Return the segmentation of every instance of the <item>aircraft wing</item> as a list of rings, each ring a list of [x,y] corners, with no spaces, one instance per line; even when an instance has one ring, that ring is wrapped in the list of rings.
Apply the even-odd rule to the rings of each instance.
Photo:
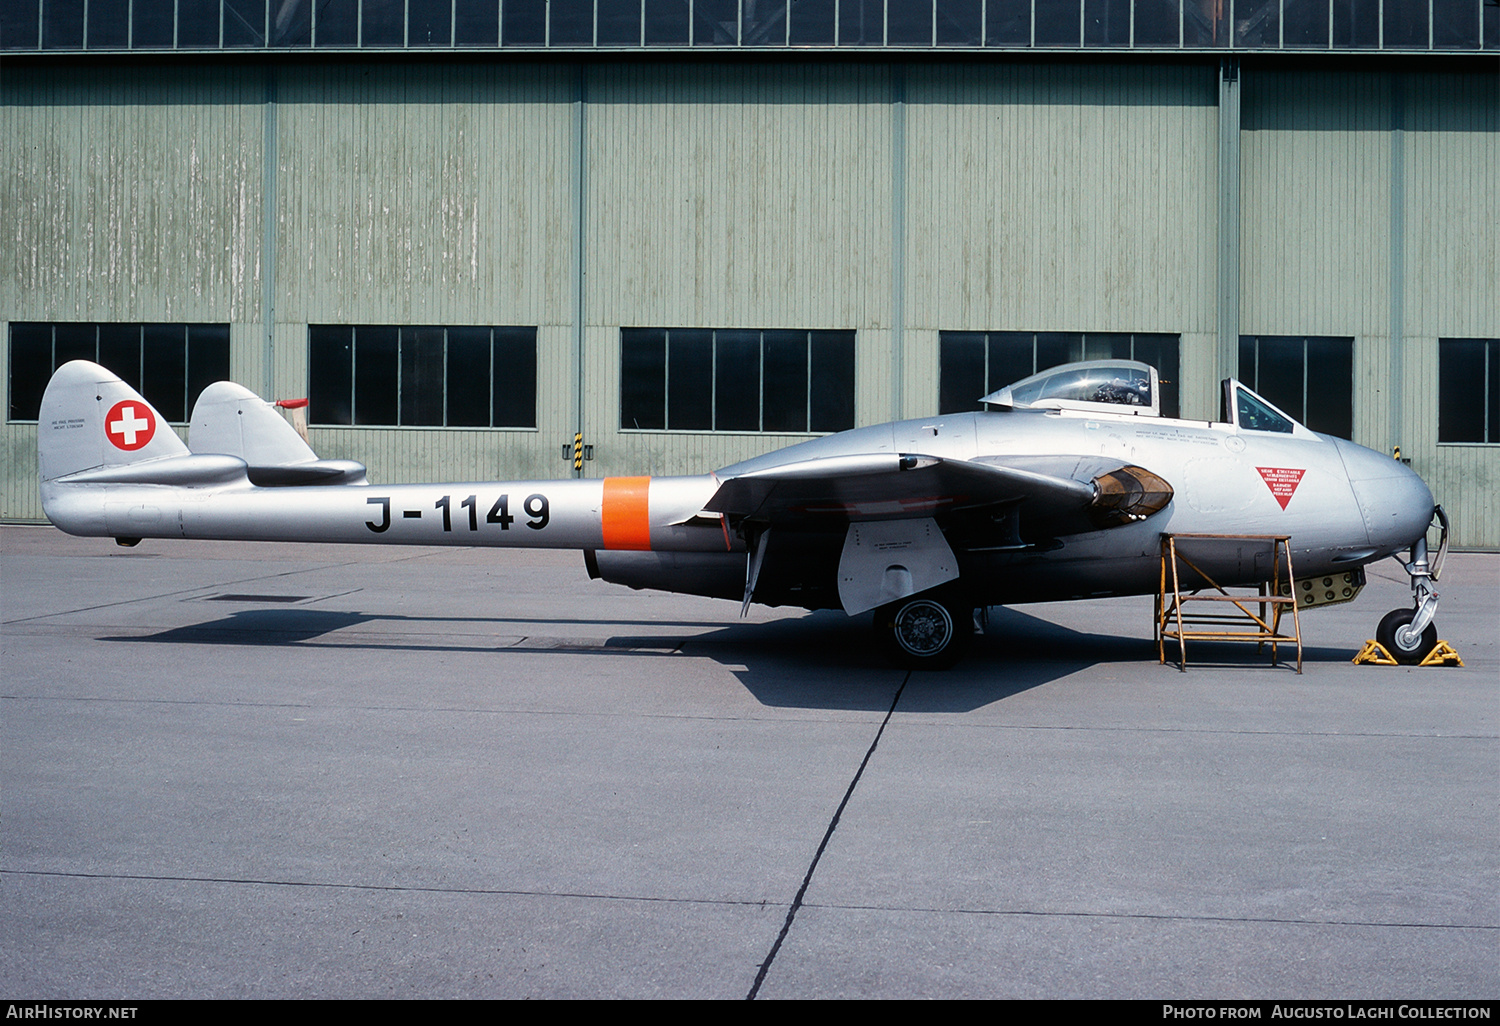
[[[1171,486],[1151,472],[1116,460],[1082,456],[1019,456],[958,460],[919,454],[874,453],[843,455],[777,465],[725,478],[704,508],[708,512],[780,526],[819,520],[827,522],[937,517],[987,507],[1015,507],[1025,534],[1035,535],[1041,525],[1052,535],[1076,533],[1138,520],[1164,507],[1172,495]]]

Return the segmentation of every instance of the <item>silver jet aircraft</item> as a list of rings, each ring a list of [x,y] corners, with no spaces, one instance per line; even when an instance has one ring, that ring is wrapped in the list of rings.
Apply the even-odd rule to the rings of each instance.
[[[358,462],[320,459],[272,405],[230,381],[205,388],[192,413],[187,446],[136,391],[100,365],[76,360],[56,370],[38,415],[41,498],[50,521],[72,535],[112,537],[129,546],[145,537],[581,549],[590,577],[627,585],[759,603],[874,613],[876,631],[893,659],[908,666],[943,667],[955,661],[972,632],[976,610],[1009,603],[1153,593],[1160,586],[1160,539],[1166,532],[1286,536],[1299,578],[1340,574],[1403,551],[1415,601],[1382,619],[1377,639],[1402,662],[1418,662],[1436,644],[1434,579],[1448,538],[1446,518],[1421,479],[1402,463],[1342,439],[1314,433],[1235,380],[1225,380],[1222,423],[1163,418],[1156,369],[1132,361],[1099,361],[1054,367],[984,397],[988,412],[951,414],[843,431],[699,476],[371,485]],[[1195,557],[1194,564],[1220,584],[1257,584],[1272,576],[1262,549],[1219,544]],[[1443,532],[1430,562],[1426,534],[1436,515]]]

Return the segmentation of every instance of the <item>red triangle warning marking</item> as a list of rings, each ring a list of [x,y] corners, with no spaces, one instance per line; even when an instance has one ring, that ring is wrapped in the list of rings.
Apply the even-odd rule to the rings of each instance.
[[[1283,510],[1285,510],[1306,470],[1303,469],[1256,467],[1259,473]]]

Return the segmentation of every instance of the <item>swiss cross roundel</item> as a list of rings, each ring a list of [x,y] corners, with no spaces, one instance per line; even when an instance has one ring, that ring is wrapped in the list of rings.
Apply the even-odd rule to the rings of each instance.
[[[127,451],[137,450],[148,444],[153,437],[156,425],[155,417],[149,406],[138,400],[126,400],[115,404],[109,411],[105,419],[105,429],[110,442],[117,448]]]

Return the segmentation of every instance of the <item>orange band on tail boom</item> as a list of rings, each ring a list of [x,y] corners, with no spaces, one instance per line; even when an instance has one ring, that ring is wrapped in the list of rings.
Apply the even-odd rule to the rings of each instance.
[[[651,550],[648,497],[650,477],[606,477],[603,481],[602,524],[603,543],[606,549],[627,550]]]

